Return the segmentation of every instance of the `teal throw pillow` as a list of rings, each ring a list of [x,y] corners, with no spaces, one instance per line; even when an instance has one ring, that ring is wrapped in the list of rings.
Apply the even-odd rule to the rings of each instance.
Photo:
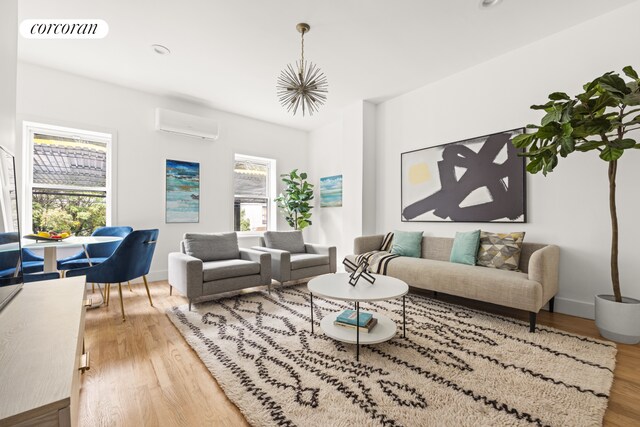
[[[419,258],[421,257],[422,240],[423,232],[410,232],[398,231],[394,231],[393,242],[391,253],[403,256]]]
[[[455,263],[471,265],[475,265],[477,260],[477,255],[480,242],[480,229],[468,232],[457,232],[454,241],[450,256],[450,262]]]

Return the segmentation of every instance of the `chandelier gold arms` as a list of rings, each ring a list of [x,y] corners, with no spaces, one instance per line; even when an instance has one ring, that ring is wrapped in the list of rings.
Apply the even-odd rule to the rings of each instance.
[[[310,30],[310,25],[303,23],[299,23],[296,27],[301,34],[301,60],[296,62],[295,67],[290,64],[280,73],[277,85],[277,92],[280,102],[287,110],[295,115],[300,108],[304,117],[308,112],[311,116],[327,101],[328,85],[327,78],[321,70],[314,64],[304,60],[304,34]]]

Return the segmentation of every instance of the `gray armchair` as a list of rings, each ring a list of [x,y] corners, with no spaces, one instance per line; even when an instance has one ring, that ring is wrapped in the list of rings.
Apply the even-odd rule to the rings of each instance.
[[[172,292],[173,286],[189,299],[189,310],[194,299],[202,299],[207,296],[252,287],[266,285],[270,287],[271,281],[271,258],[269,253],[239,248],[236,232],[215,234],[193,233],[186,233],[180,245],[180,251],[168,254],[168,279]]]
[[[324,274],[335,273],[337,268],[336,259],[336,247],[305,243],[301,231],[281,232],[267,231],[261,239],[261,246],[252,248],[259,251],[268,252],[271,256],[271,267],[273,279],[281,283],[308,278]]]

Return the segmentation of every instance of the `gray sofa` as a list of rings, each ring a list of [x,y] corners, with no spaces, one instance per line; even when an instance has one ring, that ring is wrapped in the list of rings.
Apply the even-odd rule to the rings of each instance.
[[[387,267],[387,274],[402,280],[413,287],[434,291],[528,311],[531,332],[535,332],[536,315],[545,304],[549,303],[549,311],[553,311],[554,297],[558,290],[559,246],[524,242],[519,262],[519,271],[510,271],[484,267],[459,264],[448,262],[453,244],[454,238],[430,237],[424,236],[422,242],[421,258],[400,257],[391,261]],[[354,242],[354,254],[347,257],[355,263],[355,255],[380,249],[384,235],[357,237]]]
[[[283,232],[267,231],[260,240],[261,246],[253,247],[253,249],[269,253],[271,256],[272,278],[281,283],[303,279],[329,273],[335,273],[337,268],[337,254],[336,247],[315,244],[305,243],[301,231],[287,231]]]
[[[175,288],[189,299],[189,310],[194,300],[203,299],[208,296],[246,288],[271,284],[271,258],[269,253],[239,248],[236,233],[186,233],[180,244],[180,251],[168,254],[168,279],[170,286]]]

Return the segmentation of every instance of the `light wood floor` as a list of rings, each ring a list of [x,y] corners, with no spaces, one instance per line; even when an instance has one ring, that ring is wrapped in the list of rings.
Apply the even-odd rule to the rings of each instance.
[[[228,399],[195,353],[186,343],[165,314],[166,308],[186,303],[186,299],[177,295],[170,296],[167,282],[153,282],[150,286],[155,307],[150,307],[143,285],[133,285],[133,293],[123,287],[125,310],[128,320],[122,323],[117,292],[112,289],[111,306],[88,310],[86,318],[85,342],[91,356],[91,369],[84,374],[80,396],[80,426],[244,426],[248,425],[241,413]],[[640,425],[640,346],[619,345],[614,382],[608,409],[605,418],[605,425],[616,426]],[[571,332],[594,337],[599,336],[593,321],[555,313],[542,312],[538,317],[540,323]],[[484,309],[526,320],[526,313],[494,306],[481,305]],[[475,307],[481,306],[476,302],[440,295],[441,299]]]

